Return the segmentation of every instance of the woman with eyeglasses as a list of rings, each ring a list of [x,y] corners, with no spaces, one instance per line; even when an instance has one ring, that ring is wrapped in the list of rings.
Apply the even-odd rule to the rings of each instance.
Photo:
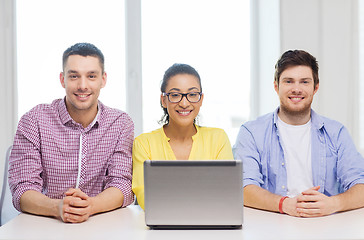
[[[143,164],[145,160],[208,160],[212,159],[231,160],[233,159],[232,149],[228,138],[224,130],[218,128],[202,127],[195,124],[196,118],[202,105],[204,95],[202,91],[200,76],[194,68],[186,64],[175,64],[168,68],[165,72],[161,86],[161,95],[160,100],[164,113],[161,122],[164,126],[149,133],[140,134],[134,141],[132,154],[133,156],[133,175],[132,188],[137,198],[139,204],[144,210],[144,187]]]

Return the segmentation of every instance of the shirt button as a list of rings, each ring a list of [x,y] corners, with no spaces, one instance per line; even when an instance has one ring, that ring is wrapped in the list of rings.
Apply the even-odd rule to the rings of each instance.
[[[284,164],[286,163],[282,162],[282,166],[286,165]]]
[[[282,189],[285,189],[285,186],[282,186]]]

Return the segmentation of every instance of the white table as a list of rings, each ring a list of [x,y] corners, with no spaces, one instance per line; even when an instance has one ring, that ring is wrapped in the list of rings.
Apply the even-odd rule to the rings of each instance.
[[[244,208],[244,223],[242,229],[228,230],[150,230],[145,224],[143,210],[138,206],[133,205],[123,209],[118,209],[110,212],[92,216],[88,221],[78,224],[66,224],[56,219],[26,214],[21,214],[0,228],[0,239],[126,239],[124,240],[135,239],[167,240],[175,239],[180,240],[206,239],[210,240],[261,239],[364,239],[364,209],[360,209],[324,217],[308,219],[292,217],[291,216],[248,208]]]

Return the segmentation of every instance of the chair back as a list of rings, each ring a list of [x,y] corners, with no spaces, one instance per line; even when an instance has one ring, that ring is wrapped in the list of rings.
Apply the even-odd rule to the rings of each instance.
[[[9,159],[12,147],[11,145],[7,150],[5,160],[3,183],[1,194],[0,203],[0,226],[4,225],[7,222],[18,215],[20,213],[15,208],[12,203],[12,196],[8,182],[8,169]]]

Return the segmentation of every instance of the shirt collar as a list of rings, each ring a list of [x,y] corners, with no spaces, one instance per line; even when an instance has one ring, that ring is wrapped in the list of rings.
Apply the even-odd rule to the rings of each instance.
[[[170,138],[167,137],[164,131],[164,127],[162,126],[160,129],[162,135],[164,139],[168,142],[169,142]]]
[[[311,120],[312,124],[316,129],[320,129],[324,127],[324,121],[322,117],[313,110],[311,108]]]
[[[311,123],[316,129],[320,129],[324,126],[324,122],[321,116],[317,114],[314,110],[311,109]],[[278,116],[278,112],[280,107],[278,107],[273,113],[273,123],[277,128]]]
[[[196,129],[196,134],[192,136],[193,141],[197,138],[199,138],[197,137],[201,134],[200,133],[199,127],[200,128],[198,125],[194,124],[194,125]]]
[[[198,137],[200,133],[198,132],[200,132],[199,129],[200,127],[198,125],[194,124],[195,127],[197,132],[196,133],[196,134],[192,136],[193,141],[194,140]],[[164,128],[162,127],[161,126],[160,130],[162,133],[163,138],[167,141],[171,140],[169,139],[171,138],[167,137],[164,131]]]
[[[63,125],[67,124],[69,122],[76,124],[72,118],[67,110],[66,104],[65,101],[66,101],[65,98],[59,102],[58,109],[61,121]],[[89,127],[91,128],[94,126],[98,126],[100,121],[102,110],[104,109],[104,105],[99,101],[98,102],[98,111],[96,116],[92,122]]]
[[[65,102],[66,101],[65,98],[59,102],[58,109],[61,121],[63,125],[64,125],[69,122],[73,120],[72,119],[67,110],[67,108]]]
[[[278,120],[278,116],[279,106],[273,113],[273,124],[277,127]]]
[[[101,109],[101,105],[102,105],[99,101],[98,104],[98,111],[94,119],[90,125],[90,128],[95,127],[93,126],[97,127],[99,126],[101,111],[102,111]]]

